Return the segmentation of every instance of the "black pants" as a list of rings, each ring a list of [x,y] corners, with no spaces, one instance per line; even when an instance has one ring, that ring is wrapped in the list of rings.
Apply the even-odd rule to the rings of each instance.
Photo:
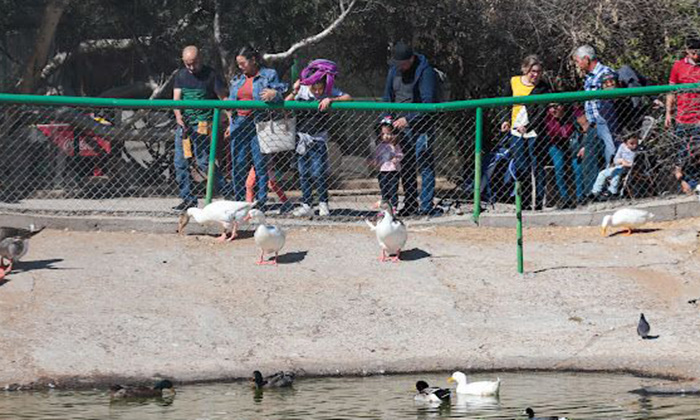
[[[383,202],[384,201],[390,203],[393,208],[396,209],[398,205],[398,196],[399,176],[400,178],[399,172],[395,171],[389,172],[379,172],[378,179]]]
[[[401,162],[402,168],[400,172],[400,177],[403,188],[404,196],[404,208],[412,211],[417,212],[419,208],[419,199],[417,177],[417,171],[416,148],[415,140],[408,136],[401,136],[401,140],[400,145],[402,149],[403,155]]]

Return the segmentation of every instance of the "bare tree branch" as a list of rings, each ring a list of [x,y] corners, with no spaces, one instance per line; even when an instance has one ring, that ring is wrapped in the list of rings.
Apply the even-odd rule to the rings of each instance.
[[[46,5],[41,23],[37,35],[32,56],[25,66],[22,78],[18,84],[20,92],[25,93],[30,93],[34,91],[37,83],[37,77],[47,60],[50,47],[53,41],[57,26],[62,16],[64,11],[68,6],[70,0],[50,0]]]
[[[264,55],[263,59],[267,61],[273,61],[289,58],[293,53],[299,49],[320,41],[331,33],[343,22],[357,2],[357,0],[353,0],[345,7],[343,0],[340,0],[340,7],[342,12],[335,21],[331,23],[328,27],[319,33],[298,42],[291,46],[288,50],[284,52]]]
[[[213,24],[214,38],[219,54],[221,62],[223,73],[227,74],[229,70],[228,59],[228,51],[224,48],[222,38],[220,19],[221,11],[221,4],[220,0],[215,0],[215,10]]]

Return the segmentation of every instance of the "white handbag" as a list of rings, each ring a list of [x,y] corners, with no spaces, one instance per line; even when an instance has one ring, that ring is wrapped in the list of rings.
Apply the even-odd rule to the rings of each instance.
[[[263,154],[269,154],[284,151],[294,150],[296,146],[296,118],[285,115],[285,117],[280,119],[274,119],[272,118],[256,122],[256,130],[260,149]]]

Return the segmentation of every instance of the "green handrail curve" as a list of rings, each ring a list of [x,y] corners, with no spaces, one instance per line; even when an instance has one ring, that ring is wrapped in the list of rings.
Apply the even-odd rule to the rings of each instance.
[[[567,102],[635,96],[657,95],[679,91],[700,89],[700,83],[690,83],[691,84],[664,85],[596,91],[580,91],[516,97],[500,97],[425,104],[373,102],[337,102],[332,104],[332,108],[336,110],[381,111],[443,112],[477,108],[484,108],[534,103]],[[19,104],[53,106],[69,106],[168,109],[180,108],[197,109],[272,109],[305,110],[317,108],[318,102],[303,102],[289,101],[277,103],[268,103],[260,101],[182,100],[171,100],[121,99],[108,98],[26,95],[0,93],[0,104]]]

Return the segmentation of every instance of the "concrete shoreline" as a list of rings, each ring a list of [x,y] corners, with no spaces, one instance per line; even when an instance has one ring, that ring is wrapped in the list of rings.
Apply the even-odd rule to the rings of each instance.
[[[180,383],[233,380],[249,377],[252,371],[295,370],[302,376],[357,375],[459,370],[542,370],[623,372],[669,379],[693,380],[700,376],[700,307],[686,302],[700,296],[700,260],[697,255],[700,218],[651,223],[645,232],[628,237],[617,235],[602,239],[595,227],[542,227],[525,229],[526,275],[516,274],[513,230],[487,227],[439,226],[409,220],[409,246],[400,264],[378,263],[376,241],[366,228],[351,226],[320,227],[298,226],[289,229],[288,243],[279,267],[254,266],[256,251],[249,233],[230,244],[217,244],[211,236],[123,232],[59,230],[52,225],[33,240],[29,253],[0,286],[0,388],[13,383],[66,388],[100,387],[116,381],[149,382],[155,377],[169,377]],[[645,312],[659,340],[639,340],[634,329],[640,312]],[[2,215],[3,226],[27,221]]]

